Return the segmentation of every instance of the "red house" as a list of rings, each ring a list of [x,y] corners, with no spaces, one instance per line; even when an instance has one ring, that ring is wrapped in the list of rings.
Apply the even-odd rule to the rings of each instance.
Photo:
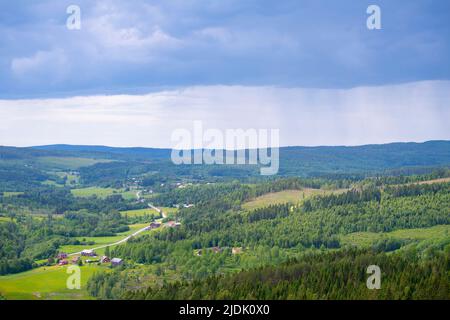
[[[67,253],[62,252],[57,255],[57,259],[66,259],[68,257]]]
[[[160,227],[161,225],[161,223],[157,222],[152,222],[150,225],[150,229],[155,229]]]
[[[68,261],[66,260],[63,260],[59,261],[59,263],[60,267],[61,266],[69,264],[68,263]]]

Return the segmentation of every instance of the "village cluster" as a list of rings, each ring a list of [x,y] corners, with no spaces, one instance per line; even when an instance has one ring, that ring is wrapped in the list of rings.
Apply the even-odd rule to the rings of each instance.
[[[98,256],[95,251],[91,249],[87,249],[82,251],[80,255],[74,256],[70,261],[73,264],[80,264],[81,256],[93,258],[93,259],[86,259],[84,263],[96,263],[105,264],[109,263],[113,267],[119,266],[123,264],[123,260],[120,258],[111,258],[107,256],[103,256],[99,259],[94,259]],[[66,253],[62,252],[57,255],[56,260],[58,265],[63,266],[69,264],[69,255]]]
[[[97,259],[97,253],[92,249],[86,249],[81,251],[80,255],[75,255],[69,262],[69,256],[66,252],[61,252],[57,255],[56,259],[56,263],[60,266],[68,265],[69,263],[76,264],[80,264],[81,256],[93,258],[95,259],[87,259],[83,262],[88,263],[96,263],[103,264],[110,263],[112,268],[123,264],[123,260],[120,258],[111,258],[105,255],[98,259]],[[161,222],[155,221],[144,229],[148,231],[162,227],[173,228],[180,227],[181,223],[172,220],[162,224]],[[49,258],[49,263],[53,262],[53,258]]]

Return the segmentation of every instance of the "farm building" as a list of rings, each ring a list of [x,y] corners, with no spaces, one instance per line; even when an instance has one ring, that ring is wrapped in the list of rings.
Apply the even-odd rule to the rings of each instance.
[[[241,254],[243,252],[243,248],[241,247],[233,247],[232,250],[232,254]]]
[[[157,222],[152,222],[149,226],[147,230],[150,230],[158,228],[161,226],[161,223]]]
[[[110,258],[107,256],[102,256],[102,258],[100,260],[101,263],[107,263],[111,262]]]
[[[182,224],[181,223],[173,221],[169,221],[163,225],[166,227],[170,227],[171,228],[178,227]]]
[[[119,266],[123,264],[123,260],[119,258],[115,258],[111,259],[111,265],[112,267]]]
[[[210,249],[215,253],[219,253],[223,250],[219,247],[217,246],[213,247]]]
[[[82,256],[88,256],[92,257],[96,256],[96,253],[92,250],[83,250],[81,253]]]
[[[68,264],[68,261],[66,260],[61,260],[61,262],[60,260],[58,264],[61,265],[59,266],[66,265]]]
[[[62,253],[58,253],[57,258],[58,259],[66,259],[68,257],[67,253],[61,252]]]

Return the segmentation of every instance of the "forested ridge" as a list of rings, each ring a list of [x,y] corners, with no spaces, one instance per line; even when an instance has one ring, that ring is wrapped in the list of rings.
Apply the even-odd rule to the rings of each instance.
[[[258,245],[275,246],[282,248],[302,248],[315,247],[340,248],[338,235],[364,231],[375,232],[388,232],[394,230],[428,227],[444,224],[450,224],[450,201],[449,182],[431,187],[427,185],[418,186],[423,194],[412,196],[393,195],[387,192],[383,198],[378,190],[368,191],[350,191],[341,195],[316,197],[313,203],[320,203],[319,207],[311,209],[306,200],[304,205],[296,207],[289,205],[278,205],[252,211],[248,213],[230,210],[224,213],[217,209],[217,203],[213,201],[211,207],[205,206],[184,211],[182,215],[183,226],[176,230],[167,230],[154,235],[152,240],[146,237],[130,241],[127,245],[117,248],[117,254],[143,262],[147,261],[148,256],[152,262],[152,255],[145,252],[155,250],[161,242],[165,248],[181,241],[195,249],[216,246],[254,246]]]
[[[132,299],[182,300],[199,299],[227,299],[234,300],[249,299],[253,300],[322,299],[449,299],[450,281],[448,273],[450,252],[438,253],[424,260],[398,255],[388,255],[384,253],[374,253],[369,251],[348,250],[336,252],[306,255],[299,260],[292,260],[276,266],[263,267],[225,276],[214,276],[187,282],[166,283],[160,287],[150,287],[146,290],[124,293],[123,298]],[[381,290],[368,290],[366,284],[368,276],[366,270],[369,265],[375,265],[380,266],[382,274]],[[97,276],[96,281],[98,288],[102,286],[107,278]],[[94,296],[99,294],[95,287],[91,287],[91,292]]]
[[[112,243],[160,218],[161,227],[143,232],[124,243],[107,248],[107,256],[123,258],[124,264],[118,268],[94,263],[101,270],[88,280],[87,291],[91,296],[102,299],[436,299],[449,299],[448,280],[450,241],[450,172],[447,161],[448,142],[432,142],[424,144],[325,148],[283,148],[279,176],[261,177],[257,166],[174,166],[167,162],[165,150],[70,146],[56,146],[33,149],[0,148],[0,275],[11,275],[35,268],[55,267],[55,256],[65,248],[69,252],[98,246],[97,239]],[[367,265],[379,264],[383,273],[382,290],[368,290],[365,284]],[[160,207],[168,216],[163,219],[148,204]],[[169,227],[168,220],[180,223]]]

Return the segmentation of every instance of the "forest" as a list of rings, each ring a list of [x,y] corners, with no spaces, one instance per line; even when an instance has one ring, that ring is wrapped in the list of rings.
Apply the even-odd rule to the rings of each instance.
[[[99,299],[449,299],[450,209],[450,168],[443,164],[450,151],[450,143],[431,142],[426,144],[369,146],[353,148],[282,148],[280,176],[262,178],[254,166],[173,166],[167,163],[167,150],[72,146],[55,146],[32,148],[0,148],[0,293],[6,300],[14,296],[7,290],[18,285],[13,275],[39,275],[62,267],[57,265],[59,253],[101,247],[100,254],[122,259],[124,263],[115,268],[81,258],[81,270],[91,270],[83,291],[87,297]],[[382,289],[373,291],[366,288],[367,266],[379,265],[382,271]],[[140,232],[117,245],[114,243],[136,231]],[[156,221],[160,226],[153,230],[145,227]],[[352,170],[347,161],[352,156]]]

